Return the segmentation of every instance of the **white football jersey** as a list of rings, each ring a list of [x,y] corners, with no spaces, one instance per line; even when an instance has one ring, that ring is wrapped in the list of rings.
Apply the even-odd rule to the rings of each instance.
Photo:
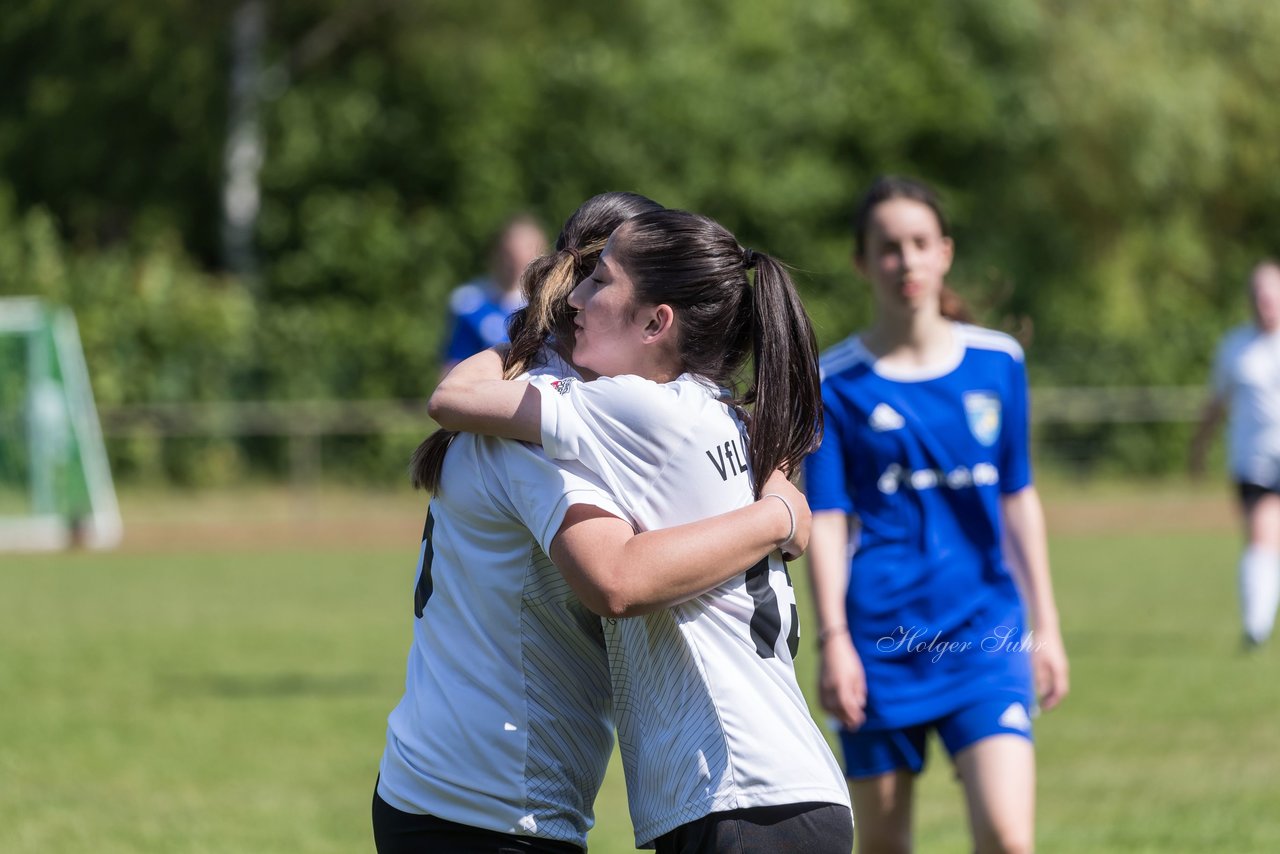
[[[641,617],[605,621],[617,728],[637,846],[649,848],[656,837],[710,813],[741,808],[808,802],[849,804],[845,781],[824,739],[812,719],[795,678],[793,660],[799,638],[795,598],[785,566],[778,553],[705,595],[667,610]],[[535,378],[542,397],[542,439],[549,457],[580,461],[600,476],[639,531],[670,527],[750,505],[754,497],[742,425],[711,384],[687,374],[661,385],[629,375],[584,382]]]
[[[1228,455],[1231,472],[1236,478],[1266,486],[1280,484],[1280,333],[1266,334],[1251,324],[1235,329],[1224,338],[1217,355],[1213,377],[1214,392],[1229,403]]]
[[[513,441],[459,434],[445,457],[441,490],[430,504],[421,548],[414,600],[415,616],[404,697],[390,715],[377,792],[392,806],[407,813],[430,815],[478,828],[565,841],[584,847],[592,820],[592,804],[603,779],[613,744],[609,671],[600,620],[578,601],[546,555],[569,506],[586,502],[623,516],[596,478],[579,465],[553,464],[541,450]]]

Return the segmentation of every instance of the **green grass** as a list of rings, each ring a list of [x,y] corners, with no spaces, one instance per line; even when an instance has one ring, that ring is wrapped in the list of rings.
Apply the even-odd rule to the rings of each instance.
[[[417,532],[383,546],[179,545],[112,553],[0,557],[0,852],[342,852],[372,850],[367,811],[388,712],[399,696],[409,632],[409,587]],[[1234,595],[1235,533],[1225,530],[1205,533],[1078,533],[1053,539],[1054,570],[1072,665],[1072,694],[1061,708],[1038,721],[1039,785],[1038,837],[1041,852],[1278,851],[1280,835],[1280,648],[1240,651]],[[968,851],[959,789],[936,745],[918,797],[917,836],[920,852]],[[619,768],[614,767],[598,802],[599,827],[591,836],[592,854],[633,851]],[[805,691],[813,687],[811,641],[799,661]],[[154,520],[182,515],[171,503],[154,511]],[[418,508],[405,502],[405,527],[412,532]]]
[[[127,555],[5,559],[0,578],[0,646],[5,652],[0,688],[0,850],[39,852],[91,850],[107,852],[348,851],[368,848],[367,809],[386,717],[402,683],[406,626],[404,552],[376,554],[313,554]]]

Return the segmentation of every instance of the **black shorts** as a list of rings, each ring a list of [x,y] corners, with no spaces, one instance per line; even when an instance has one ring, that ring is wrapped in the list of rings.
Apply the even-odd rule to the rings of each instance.
[[[1263,496],[1269,494],[1280,494],[1280,484],[1265,485],[1248,481],[1237,481],[1237,489],[1242,504],[1246,507],[1250,506]]]
[[[375,845],[379,854],[583,854],[583,849],[567,842],[520,836],[476,828],[431,816],[406,813],[395,808],[380,797],[375,790],[372,807],[372,816]]]
[[[824,803],[797,804],[740,809],[713,813],[675,829],[655,839],[656,854],[782,854],[787,851],[808,854],[850,854],[853,846],[853,822],[850,810],[843,805]]]

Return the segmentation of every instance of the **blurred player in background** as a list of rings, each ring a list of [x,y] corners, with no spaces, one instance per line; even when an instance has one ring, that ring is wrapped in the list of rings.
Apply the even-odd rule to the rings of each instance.
[[[1230,473],[1237,486],[1247,542],[1239,563],[1239,592],[1245,643],[1250,646],[1262,645],[1271,635],[1280,598],[1280,264],[1270,259],[1255,265],[1248,283],[1255,322],[1231,330],[1220,343],[1213,368],[1211,395],[1191,444],[1191,467],[1193,475],[1202,475],[1208,445],[1229,412],[1228,453]]]
[[[1067,665],[1051,583],[1042,506],[1032,482],[1028,452],[1027,391],[1022,349],[1011,337],[967,324],[965,307],[943,283],[952,263],[953,244],[937,198],[929,188],[913,180],[886,176],[874,182],[855,213],[855,267],[871,284],[876,313],[870,328],[833,347],[822,359],[825,430],[821,447],[805,462],[806,488],[814,516],[809,558],[819,628],[821,704],[839,721],[861,853],[911,851],[914,780],[925,764],[926,736],[936,730],[953,760],[966,796],[975,852],[1025,852],[1033,849],[1035,768],[1031,721],[1037,684],[1043,708],[1056,706],[1068,690]],[[1034,638],[1024,625],[1024,605],[1034,626]]]
[[[573,290],[573,362],[601,378],[593,382],[539,378],[530,383],[503,382],[493,360],[478,356],[458,366],[432,396],[433,414],[445,426],[539,442],[553,458],[580,461],[604,479],[625,514],[621,519],[594,512],[601,531],[617,526],[648,530],[717,514],[770,496],[758,473],[794,468],[814,444],[820,420],[815,347],[809,322],[791,281],[779,261],[742,247],[723,226],[681,210],[639,214],[617,228],[592,274]],[[853,845],[847,787],[795,680],[793,658],[799,639],[793,587],[779,554],[707,592],[666,610],[632,618],[623,601],[605,611],[614,711],[637,846],[654,846],[659,854],[728,854],[763,851],[847,854]],[[735,400],[725,391],[751,359],[747,391]],[[739,406],[754,401],[749,419]]]
[[[599,479],[575,462],[554,463],[540,450],[518,442],[476,436],[435,434],[414,455],[414,480],[435,492],[426,519],[414,592],[414,621],[404,697],[391,714],[373,805],[374,837],[380,854],[496,854],[514,851],[572,854],[582,851],[613,743],[609,668],[600,620],[581,603],[618,598],[637,611],[666,606],[707,589],[755,564],[782,545],[799,550],[807,540],[808,512],[802,496],[778,474],[768,484],[783,500],[767,497],[717,519],[636,536],[628,524],[598,525],[592,513],[622,513]],[[547,326],[556,326],[544,292],[565,293],[590,269],[613,228],[628,217],[661,206],[633,193],[610,193],[588,199],[567,222],[554,252],[530,268],[531,307],[513,323],[512,353],[550,358],[559,378],[568,370],[541,348]],[[519,356],[506,367],[546,372],[550,365]]]
[[[457,362],[485,349],[507,341],[507,321],[512,314],[524,305],[525,298],[520,286],[521,276],[527,266],[546,251],[546,238],[540,225],[530,216],[522,214],[509,220],[500,231],[491,251],[491,276],[464,283],[451,293],[449,301],[449,327],[446,333],[446,347],[442,357],[442,375],[447,374]]]

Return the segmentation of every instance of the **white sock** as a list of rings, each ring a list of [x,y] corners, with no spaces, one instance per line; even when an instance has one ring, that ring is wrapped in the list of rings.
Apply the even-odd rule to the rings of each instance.
[[[1280,553],[1249,545],[1242,556],[1239,567],[1239,581],[1242,619],[1246,636],[1254,643],[1263,643],[1271,633],[1280,599]]]

